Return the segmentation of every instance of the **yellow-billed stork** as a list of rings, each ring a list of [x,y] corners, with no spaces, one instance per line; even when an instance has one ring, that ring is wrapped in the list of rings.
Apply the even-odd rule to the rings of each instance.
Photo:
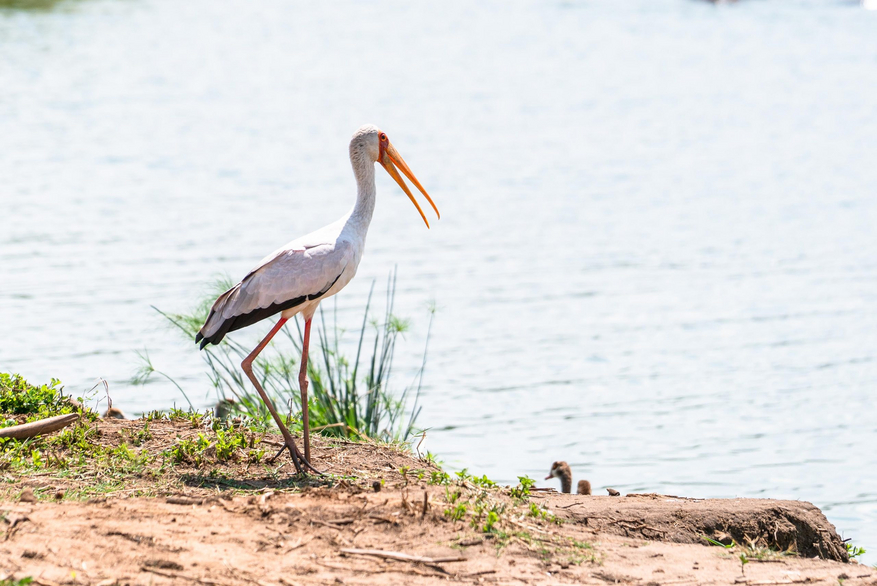
[[[423,193],[439,218],[437,207],[385,134],[373,125],[365,125],[358,129],[350,141],[349,153],[357,185],[357,198],[353,209],[337,221],[312,233],[292,241],[265,258],[236,285],[218,297],[195,340],[202,350],[209,343],[218,344],[227,333],[245,327],[279,313],[280,318],[268,334],[244,360],[241,367],[255,387],[283,435],[285,446],[289,451],[297,472],[302,473],[307,468],[317,471],[310,463],[307,364],[311,320],[321,300],[336,294],[348,284],[354,276],[363,253],[367,231],[375,208],[375,162],[379,162],[393,178],[416,206],[428,228],[429,224],[423,211],[396,168],[401,171]],[[287,321],[300,312],[305,322],[299,379],[303,422],[304,455],[298,450],[292,436],[252,371],[252,362]]]

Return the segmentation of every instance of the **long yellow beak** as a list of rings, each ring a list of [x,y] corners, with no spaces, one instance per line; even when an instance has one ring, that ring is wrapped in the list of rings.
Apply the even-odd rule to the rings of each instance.
[[[426,197],[439,219],[440,214],[434,202],[412,172],[396,149],[389,142],[382,152],[380,163],[388,173],[399,185],[415,206],[429,229],[429,223],[423,211],[405,182],[396,169],[397,166],[404,174],[419,190]]]

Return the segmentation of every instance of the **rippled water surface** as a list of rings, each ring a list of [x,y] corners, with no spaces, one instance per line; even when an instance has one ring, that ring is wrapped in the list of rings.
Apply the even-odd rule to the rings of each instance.
[[[521,2],[364,3],[71,0],[40,11],[0,10],[0,370],[20,372],[36,382],[60,377],[70,390],[87,390],[99,375],[109,379],[115,402],[131,413],[182,402],[171,384],[130,385],[139,350],[147,348],[156,366],[176,377],[204,407],[212,401],[196,347],[167,330],[151,308],[188,309],[216,273],[239,277],[275,246],[341,216],[354,201],[346,141],[360,124],[372,121],[386,130],[441,208],[444,217],[427,232],[402,192],[381,172],[377,210],[359,276],[337,299],[340,322],[355,329],[370,283],[399,266],[398,313],[412,318],[412,329],[397,352],[401,384],[418,362],[431,301],[439,307],[431,341],[421,423],[431,428],[424,446],[448,462],[511,483],[519,473],[542,478],[554,459],[566,459],[597,487],[701,496],[763,496],[812,500],[855,543],[877,551],[877,163],[877,14],[846,1],[754,0],[719,7],[688,0]]]

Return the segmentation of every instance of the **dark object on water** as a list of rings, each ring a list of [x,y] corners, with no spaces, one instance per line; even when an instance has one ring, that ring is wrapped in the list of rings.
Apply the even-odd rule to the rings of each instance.
[[[379,480],[375,480],[372,484],[373,491],[376,493],[381,491],[381,483]]]
[[[608,491],[609,495],[614,497],[616,496],[620,496],[620,492],[612,488],[607,488],[607,493]]]
[[[558,478],[561,480],[563,493],[571,493],[572,481],[572,474],[569,465],[564,461],[557,461],[552,464],[549,475],[544,479]],[[585,480],[580,480],[577,487],[577,494],[584,495],[591,495],[591,486],[589,481]]]
[[[121,420],[127,419],[121,409],[113,407],[109,407],[104,413],[102,417],[105,419],[123,419]]]

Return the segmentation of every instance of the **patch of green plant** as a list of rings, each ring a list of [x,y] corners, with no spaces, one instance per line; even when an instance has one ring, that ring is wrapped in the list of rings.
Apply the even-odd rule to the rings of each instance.
[[[444,515],[448,518],[455,523],[463,519],[466,515],[468,511],[468,508],[465,502],[461,502],[450,508],[444,510]]]
[[[132,443],[136,446],[140,446],[144,443],[152,439],[153,437],[149,429],[149,421],[146,421],[142,430],[136,431],[132,439]]]
[[[33,577],[25,577],[20,579],[9,578],[0,580],[0,586],[25,586],[33,583]]]
[[[437,457],[428,450],[426,453],[421,459],[429,464],[437,467],[441,467],[442,462],[436,458]]]
[[[712,545],[720,547],[726,550],[729,554],[738,556],[738,558],[745,558],[747,562],[741,562],[741,568],[750,561],[770,561],[780,557],[795,556],[798,554],[792,550],[780,551],[750,541],[747,546],[739,544],[731,538],[730,543],[726,544],[706,536],[702,534],[703,539]]]
[[[308,366],[309,388],[309,417],[311,430],[326,435],[357,439],[365,437],[394,442],[405,442],[415,430],[415,423],[420,412],[419,401],[426,361],[426,348],[420,366],[411,384],[397,394],[390,389],[397,338],[409,329],[409,322],[393,314],[396,280],[395,271],[390,274],[385,309],[381,321],[371,318],[373,283],[358,333],[355,356],[352,360],[341,351],[341,342],[345,332],[338,324],[336,306],[329,324],[322,306],[315,319]],[[233,397],[228,406],[232,414],[261,421],[266,429],[274,425],[267,409],[240,368],[240,364],[253,348],[238,341],[236,335],[226,336],[218,346],[207,345],[201,355],[207,366],[209,376],[219,401]],[[301,412],[298,371],[303,336],[300,324],[296,320],[280,330],[293,348],[283,349],[273,343],[261,353],[253,364],[253,372],[282,414],[288,406],[288,414],[282,416],[288,426],[300,428],[300,418],[292,416]],[[206,319],[215,297],[234,285],[229,279],[222,279],[190,313],[170,314],[155,309],[191,341]],[[141,356],[143,364],[132,382],[145,385],[154,374],[167,378],[185,395],[182,388],[167,374],[156,369],[145,352]],[[425,341],[428,347],[434,313],[432,308]]]
[[[442,470],[436,471],[430,471],[430,478],[428,482],[429,485],[446,485],[450,484],[451,480],[450,475]]]
[[[53,378],[50,383],[37,386],[29,384],[24,378],[16,374],[0,373],[0,428],[18,424],[18,420],[9,415],[26,415],[26,422],[33,421],[54,416],[81,412],[80,408],[72,401],[70,397],[63,394],[63,388],[59,380]],[[93,420],[97,415],[87,411],[82,415]]]
[[[530,489],[535,485],[536,481],[526,476],[518,476],[519,482],[517,486],[510,489],[510,495],[515,499],[523,501],[527,500],[530,495]]]
[[[255,439],[252,435],[248,437],[245,433],[239,430],[231,429],[220,429],[215,430],[216,436],[215,448],[216,452],[215,456],[217,461],[223,462],[234,458],[239,450],[243,451],[247,448],[253,448]]]
[[[490,533],[494,531],[494,527],[499,520],[499,516],[496,511],[490,510],[487,514],[485,522],[482,527],[482,531],[485,533]]]
[[[529,507],[528,516],[557,524],[561,524],[562,520],[548,510],[536,505],[536,503],[530,502]]]
[[[193,464],[200,467],[203,460],[204,451],[211,445],[210,442],[203,433],[199,433],[197,439],[185,439],[177,438],[176,442],[170,449],[168,455],[173,462],[179,464]]]
[[[727,549],[731,549],[737,546],[736,542],[732,539],[730,544],[725,544],[719,541],[710,538],[704,535],[700,536],[705,540],[712,545],[720,547]]]
[[[493,488],[497,486],[495,482],[489,479],[486,475],[482,475],[482,477],[472,477],[472,483],[476,486],[486,488]]]
[[[850,560],[860,556],[866,554],[866,549],[856,546],[849,542],[845,542],[844,544]]]
[[[210,420],[212,416],[210,411],[206,410],[202,412],[190,407],[188,410],[174,407],[168,411],[167,416],[170,421],[185,421],[190,423],[192,428],[198,428],[203,427],[206,421]]]
[[[231,460],[245,460],[251,463],[259,463],[264,456],[264,451],[256,448],[258,442],[253,434],[248,432],[243,428],[238,428],[231,426],[224,426],[220,424],[212,427],[215,437],[210,438],[202,432],[195,439],[184,439],[178,438],[169,450],[165,450],[164,455],[175,464],[191,464],[199,467],[206,461],[224,462]]]

